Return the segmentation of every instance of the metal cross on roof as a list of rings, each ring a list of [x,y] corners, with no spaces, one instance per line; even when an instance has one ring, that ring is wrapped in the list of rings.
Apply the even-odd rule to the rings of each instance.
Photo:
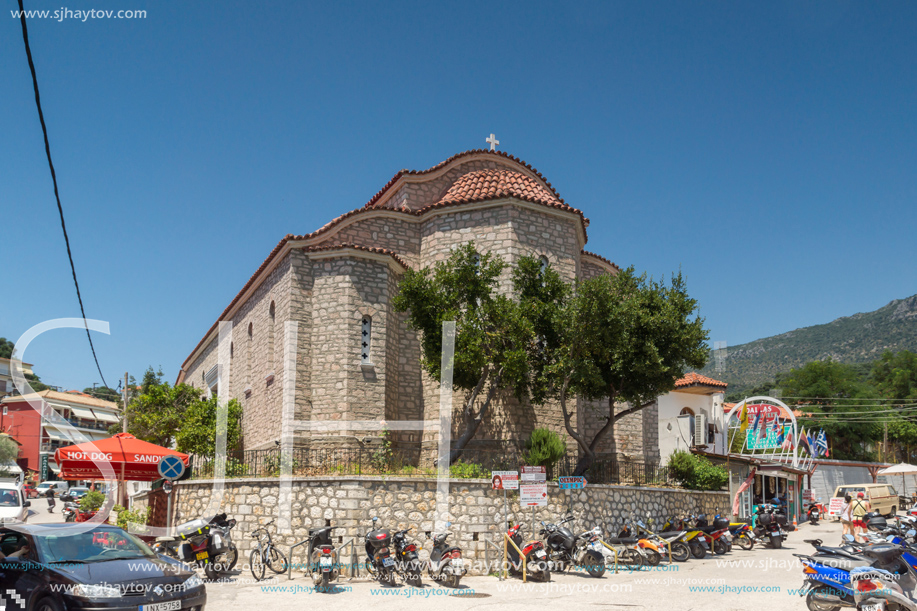
[[[490,145],[490,150],[493,151],[497,148],[495,147],[501,143],[496,139],[495,134],[491,133],[489,137],[484,141]]]

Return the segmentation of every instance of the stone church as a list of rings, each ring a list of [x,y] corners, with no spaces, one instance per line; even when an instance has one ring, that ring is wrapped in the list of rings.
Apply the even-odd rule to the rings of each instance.
[[[544,257],[567,281],[618,272],[616,264],[585,249],[589,222],[582,211],[565,202],[551,184],[534,167],[502,151],[474,150],[457,154],[427,170],[401,170],[362,207],[337,217],[310,234],[285,236],[269,254],[185,360],[177,380],[214,392],[225,383],[223,394],[242,402],[244,450],[273,448],[281,437],[283,410],[298,421],[341,420],[436,420],[439,416],[439,386],[421,370],[419,338],[391,304],[404,270],[424,268],[448,257],[454,246],[472,240],[478,249],[499,254],[511,267],[522,255]],[[521,447],[535,427],[548,427],[565,436],[571,454],[577,451],[576,442],[566,435],[559,405],[530,406],[507,396],[498,398],[469,448]],[[600,451],[641,461],[658,461],[657,412],[653,406],[620,420]],[[299,427],[295,432],[297,446],[351,445],[365,439],[366,431],[317,431]],[[431,432],[395,431],[395,447],[429,456],[435,451],[439,436]],[[232,322],[229,376],[221,376],[217,357],[220,320]],[[595,411],[581,409],[575,426],[590,434],[604,424],[607,402],[598,401]],[[453,436],[460,429],[462,396],[456,392]],[[500,287],[511,290],[509,269]]]

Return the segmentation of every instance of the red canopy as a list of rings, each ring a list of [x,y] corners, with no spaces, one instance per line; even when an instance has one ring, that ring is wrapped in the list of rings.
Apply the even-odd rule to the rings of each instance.
[[[91,480],[112,477],[116,479],[130,481],[152,481],[160,478],[158,471],[158,464],[163,457],[169,455],[179,456],[187,467],[189,462],[189,455],[140,440],[127,433],[118,433],[111,438],[59,448],[55,453],[54,459],[61,469],[61,478],[65,480]],[[111,465],[113,473],[106,473],[101,469],[106,463]]]

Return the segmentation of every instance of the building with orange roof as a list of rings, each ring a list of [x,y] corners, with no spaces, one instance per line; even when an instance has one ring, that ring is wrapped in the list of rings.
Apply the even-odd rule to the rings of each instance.
[[[284,236],[188,354],[177,380],[239,400],[243,406],[243,433],[245,450],[275,447],[282,434],[282,415],[285,411],[298,421],[407,420],[439,420],[439,388],[421,371],[418,335],[406,325],[406,317],[393,311],[392,302],[404,270],[424,268],[447,258],[456,246],[473,240],[478,249],[499,255],[511,266],[524,255],[540,256],[568,282],[619,271],[613,262],[586,249],[588,220],[582,211],[567,203],[545,177],[528,163],[500,151],[472,150],[456,155],[425,171],[401,170],[364,205],[338,217],[311,233]],[[493,408],[472,443],[481,446],[521,445],[535,427],[564,431],[562,415],[558,405],[535,409],[505,397]],[[654,418],[648,413],[622,419],[602,452],[616,452],[617,444],[626,443],[629,455],[656,459]],[[355,445],[379,432],[346,429],[322,433],[300,429],[293,432],[297,446]],[[435,451],[437,441],[433,433],[395,432],[397,446]],[[605,424],[595,414],[575,424],[589,434]],[[219,342],[221,322],[232,324],[225,344]],[[512,270],[507,268],[500,289],[509,290]],[[220,350],[230,366],[221,371],[217,364]],[[454,404],[459,410],[463,398],[456,393]]]
[[[658,440],[660,457],[663,464],[675,450],[689,451],[693,449],[714,453],[721,453],[724,449],[717,433],[723,427],[725,395],[727,383],[692,372],[675,382],[675,389],[657,399],[656,406],[658,417]]]

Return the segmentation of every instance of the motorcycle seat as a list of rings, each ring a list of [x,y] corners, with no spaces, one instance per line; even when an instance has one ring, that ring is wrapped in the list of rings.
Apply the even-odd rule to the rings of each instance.
[[[634,544],[638,543],[639,539],[635,537],[612,537],[605,539],[605,542],[611,544]]]
[[[686,533],[688,531],[678,530],[670,530],[672,531],[667,531],[656,533],[659,536],[668,539],[668,538],[681,536],[681,535]]]
[[[820,564],[841,570],[850,571],[855,568],[871,566],[871,561],[864,559],[856,559],[837,556],[816,554],[810,558]]]

